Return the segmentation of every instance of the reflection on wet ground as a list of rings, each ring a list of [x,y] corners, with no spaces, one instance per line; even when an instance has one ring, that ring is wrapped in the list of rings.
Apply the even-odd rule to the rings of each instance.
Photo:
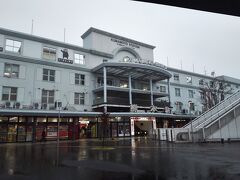
[[[16,144],[4,144],[0,145],[0,180],[11,179],[52,180],[83,179],[110,180],[114,179],[139,180],[153,179],[156,180],[173,180],[177,179],[192,180],[201,180],[210,179],[219,180],[240,179],[240,143],[222,144],[174,144],[162,142],[144,138],[131,138],[127,139],[108,140],[102,148],[102,141],[95,139],[90,140],[70,141],[61,142],[58,149],[56,142],[51,142],[31,144],[32,143]]]

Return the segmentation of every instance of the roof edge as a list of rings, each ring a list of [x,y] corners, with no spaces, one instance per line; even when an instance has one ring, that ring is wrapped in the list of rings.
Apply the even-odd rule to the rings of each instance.
[[[130,42],[146,47],[152,49],[156,48],[157,47],[144,43],[131,39],[118,35],[111,33],[110,33],[106,31],[101,30],[93,27],[91,27],[83,34],[82,34],[81,38],[84,39],[91,33],[93,32],[108,36],[120,39],[120,40],[124,40]]]
[[[46,38],[39,36],[29,34],[12,30],[7,29],[3,28],[0,28],[0,34],[7,35],[7,36],[11,36],[23,39],[34,41],[46,44],[48,44],[64,48],[68,48],[73,50],[80,51],[97,55],[104,57],[111,58],[113,57],[113,55],[108,53],[95,50],[94,51],[90,49],[86,49],[82,47],[72,44],[66,43],[59,41]]]

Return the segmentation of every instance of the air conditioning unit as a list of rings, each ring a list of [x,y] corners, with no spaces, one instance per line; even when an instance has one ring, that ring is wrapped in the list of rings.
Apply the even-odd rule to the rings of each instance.
[[[7,101],[5,104],[6,108],[11,108],[11,102]]]
[[[188,110],[187,109],[183,109],[182,112],[184,114],[188,114]]]
[[[45,103],[43,103],[41,107],[41,109],[47,109],[47,104]]]
[[[39,107],[39,103],[35,102],[37,103],[34,103],[34,109],[38,109]]]
[[[16,102],[15,104],[15,108],[18,109],[20,108],[20,102]]]
[[[62,106],[62,102],[55,101],[55,109],[63,107]]]

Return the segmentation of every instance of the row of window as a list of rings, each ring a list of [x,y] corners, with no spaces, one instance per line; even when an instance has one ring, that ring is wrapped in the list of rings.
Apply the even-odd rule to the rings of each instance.
[[[180,81],[180,79],[179,74],[175,74],[173,75],[174,81]],[[190,84],[192,84],[192,77],[191,76],[187,76],[186,78],[186,82]]]
[[[4,77],[13,78],[17,78],[19,77],[19,73],[20,69],[19,65],[15,64],[13,64],[5,63],[4,72]],[[56,71],[55,70],[47,69],[44,68],[43,71],[42,80],[45,81],[55,82]],[[75,84],[78,85],[85,85],[85,75],[81,74],[75,73]]]
[[[47,69],[43,69],[43,75],[42,79],[45,81],[55,82],[55,70]],[[75,85],[85,85],[85,75],[83,74],[75,73]]]
[[[175,96],[177,97],[181,97],[181,89],[179,88],[175,88]],[[189,99],[190,98],[194,98],[194,91],[192,90],[188,90]]]
[[[2,95],[2,101],[17,101],[17,87],[9,87],[3,86]],[[53,90],[44,90],[43,88],[42,93],[41,102],[44,104],[54,104],[55,101],[54,100],[55,91]],[[77,105],[84,105],[85,103],[85,95],[86,94],[82,93],[75,92],[74,95],[74,104]]]
[[[178,101],[176,102],[175,103],[175,110],[178,112],[182,112],[183,110],[183,103]],[[188,105],[189,111],[195,111],[195,104],[192,102],[188,102]],[[186,109],[185,110],[186,112]]]
[[[20,41],[10,39],[6,39],[6,41],[5,50],[9,52],[18,53],[16,54],[21,54],[21,52],[22,42]],[[52,60],[56,60],[56,52],[57,52],[56,48],[55,48],[44,46],[42,52],[42,57],[43,59]],[[75,53],[74,56],[74,63],[77,64],[84,65],[85,63],[85,55],[77,53]],[[66,49],[65,48],[65,53],[67,53],[67,56],[66,56],[68,59],[68,53]]]
[[[203,80],[205,79],[199,79],[198,85],[199,83],[200,86],[207,85],[208,87],[208,84],[210,88],[214,88],[214,82],[213,81],[209,81],[209,83],[205,81]],[[174,81],[178,81],[179,83],[180,79],[179,74],[175,74],[173,75]],[[191,76],[187,76],[186,78],[186,82],[189,84],[192,84],[192,77]],[[228,84],[226,85],[230,86],[232,85]],[[236,88],[238,88],[238,85],[236,85]],[[222,86],[221,82],[219,85]]]

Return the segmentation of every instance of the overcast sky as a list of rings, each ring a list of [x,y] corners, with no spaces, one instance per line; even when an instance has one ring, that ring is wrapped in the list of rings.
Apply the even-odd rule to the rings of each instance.
[[[4,28],[10,29],[27,33],[31,33],[31,22],[34,18],[34,35],[40,36],[56,40],[63,41],[64,28],[66,28],[66,42],[77,45],[82,46],[82,40],[80,36],[90,27],[94,27],[116,34],[156,46],[154,53],[155,62],[156,61],[167,65],[168,58],[168,66],[181,69],[181,61],[183,70],[193,71],[193,63],[195,72],[204,74],[204,66],[208,76],[213,70],[218,75],[225,75],[240,78],[240,18],[237,17],[173,7],[156,4],[137,2],[125,0],[28,0],[1,0],[0,13],[0,26]]]

